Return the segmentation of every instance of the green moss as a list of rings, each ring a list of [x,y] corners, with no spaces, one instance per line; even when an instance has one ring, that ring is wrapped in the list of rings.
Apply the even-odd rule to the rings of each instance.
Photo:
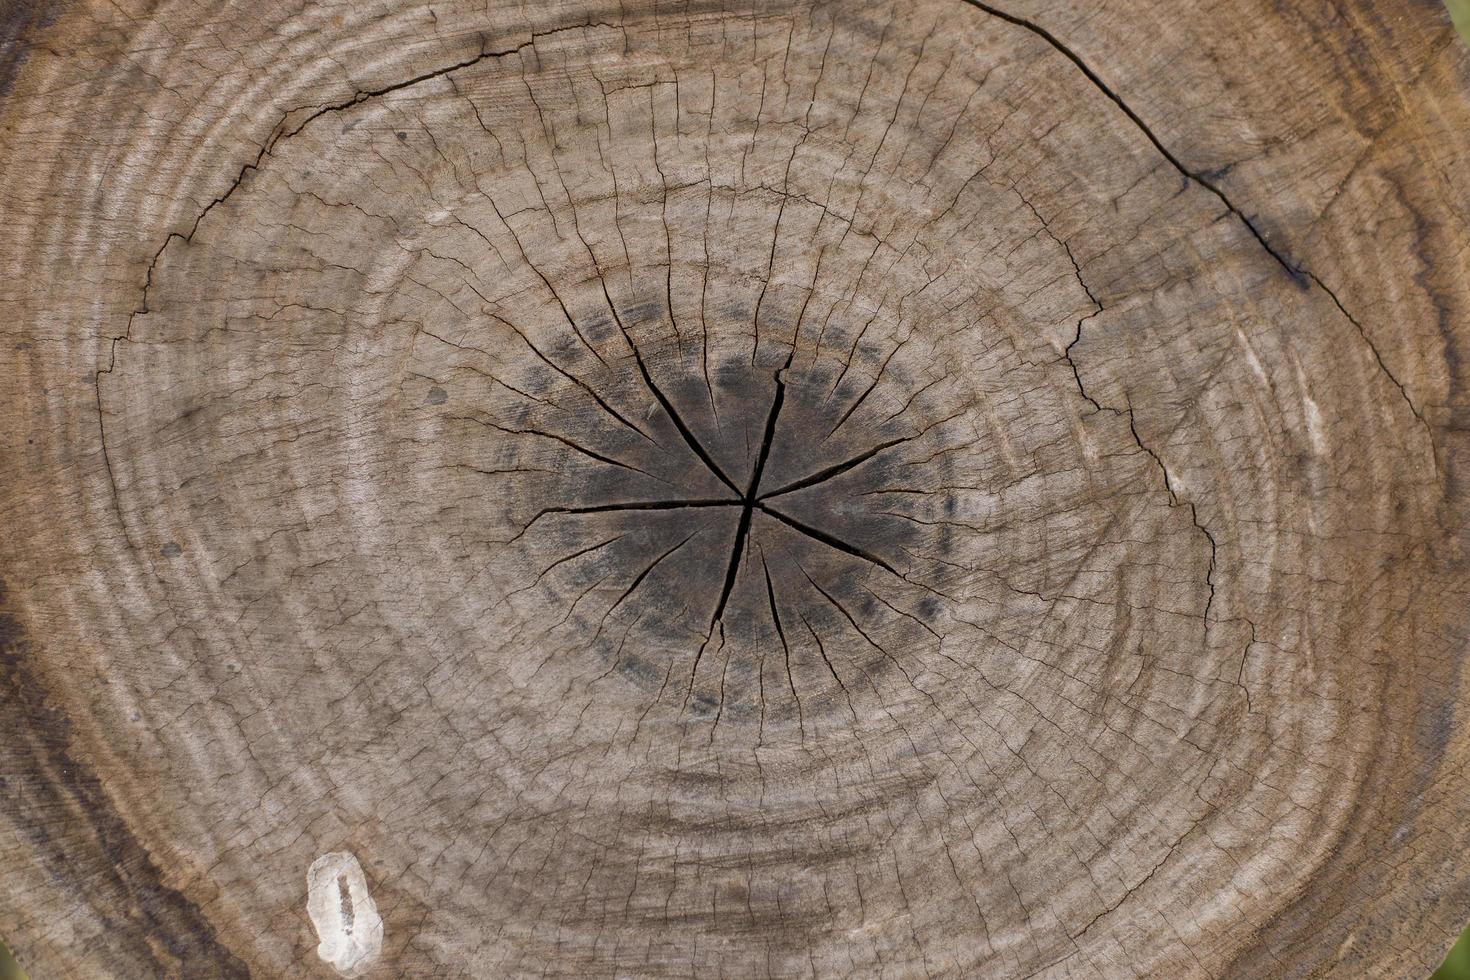
[[[2,939],[0,939],[0,980],[27,980],[27,976],[15,959],[10,950]]]
[[[1467,928],[1450,951],[1443,965],[1432,975],[1431,980],[1470,980],[1470,928]]]
[[[1470,44],[1470,0],[1445,0],[1452,19],[1463,38]]]

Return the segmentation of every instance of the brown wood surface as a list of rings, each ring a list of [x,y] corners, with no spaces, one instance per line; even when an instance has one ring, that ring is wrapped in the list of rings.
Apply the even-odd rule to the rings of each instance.
[[[34,978],[190,976],[1410,977],[1427,975],[1470,915],[1465,465],[1470,462],[1470,58],[1437,0],[813,3],[76,1],[0,6],[1,407],[0,928]]]

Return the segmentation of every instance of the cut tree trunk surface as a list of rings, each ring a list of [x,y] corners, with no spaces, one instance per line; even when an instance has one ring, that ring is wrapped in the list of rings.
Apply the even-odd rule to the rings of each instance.
[[[1153,977],[1426,975],[1470,916],[1470,761],[1466,464],[1470,464],[1470,58],[1437,0],[1352,0],[1344,5],[1167,0],[868,3],[195,3],[12,3],[0,17],[3,362],[0,928],[34,977],[758,976]]]

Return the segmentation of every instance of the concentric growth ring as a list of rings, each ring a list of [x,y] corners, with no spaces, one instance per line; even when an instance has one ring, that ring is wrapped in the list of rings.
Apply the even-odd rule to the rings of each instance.
[[[0,922],[35,976],[660,976],[985,977],[1423,975],[1420,947],[1462,925],[1465,731],[1463,493],[1458,494],[1464,283],[1429,259],[1465,255],[1458,159],[1431,147],[1464,145],[1463,68],[1436,5],[1362,1],[1319,21],[1315,5],[1112,0],[1079,19],[1055,4],[961,2],[414,2],[221,4],[73,0],[49,14],[0,16],[0,200],[13,227],[2,244],[10,442],[0,457],[4,589],[0,602]],[[1311,101],[1262,87],[1257,53],[1294,59]]]

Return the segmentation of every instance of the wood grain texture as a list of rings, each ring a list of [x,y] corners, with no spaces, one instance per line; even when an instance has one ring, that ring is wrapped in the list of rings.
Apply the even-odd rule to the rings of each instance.
[[[0,202],[4,215],[0,608],[0,928],[34,977],[424,976],[1343,977],[1427,975],[1470,916],[1466,523],[1470,425],[1470,57],[1439,2],[1118,1],[1086,8],[1044,0],[799,3],[210,3],[13,3],[0,12]]]

